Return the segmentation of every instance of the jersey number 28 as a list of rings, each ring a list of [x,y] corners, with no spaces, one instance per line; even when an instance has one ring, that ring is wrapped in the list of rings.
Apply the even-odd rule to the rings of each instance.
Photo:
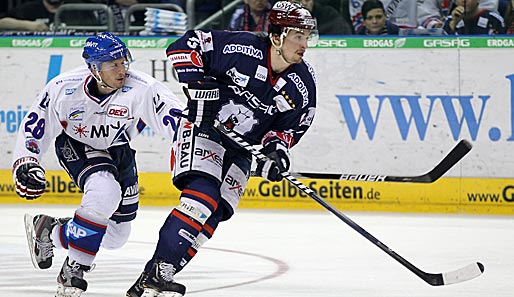
[[[37,139],[41,139],[43,137],[44,133],[45,123],[45,119],[43,118],[39,118],[38,114],[37,114],[33,112],[27,116],[28,120],[25,124],[25,132],[27,132],[31,133],[33,137]]]

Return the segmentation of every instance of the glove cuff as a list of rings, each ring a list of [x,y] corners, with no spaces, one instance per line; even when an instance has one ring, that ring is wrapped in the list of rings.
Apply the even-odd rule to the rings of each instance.
[[[36,158],[29,156],[25,156],[27,157],[22,157],[15,161],[13,165],[12,172],[14,174],[19,166],[26,163],[34,163],[39,164],[39,162]]]
[[[288,157],[289,155],[289,151],[287,147],[281,142],[272,142],[265,146],[260,150],[264,155],[268,155],[279,150],[283,151]]]
[[[217,82],[209,80],[204,81],[190,81],[187,86],[187,89],[184,85],[183,90],[189,100],[204,101],[212,101],[219,100],[219,90]]]
[[[280,142],[275,142],[269,144],[261,149],[260,151],[267,156],[277,164],[281,171],[288,171],[290,166],[290,157],[289,150]]]
[[[191,87],[188,91],[190,100],[203,101],[212,101],[219,100],[219,89],[203,90],[205,89],[191,89]]]

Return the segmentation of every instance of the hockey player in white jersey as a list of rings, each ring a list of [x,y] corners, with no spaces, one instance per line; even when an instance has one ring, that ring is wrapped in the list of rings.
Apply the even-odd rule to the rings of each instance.
[[[173,138],[178,115],[185,105],[164,85],[150,76],[135,70],[129,70],[130,53],[123,42],[113,34],[105,32],[87,39],[83,51],[83,57],[87,65],[62,74],[52,79],[40,93],[21,124],[14,151],[13,166],[13,177],[18,195],[29,200],[36,199],[44,193],[46,185],[45,172],[40,163],[42,156],[51,143],[55,143],[55,151],[60,163],[83,193],[81,204],[71,218],[58,219],[47,215],[25,216],[26,231],[33,263],[36,268],[45,269],[51,267],[54,247],[68,249],[68,255],[57,278],[58,288],[56,296],[79,296],[88,288],[83,273],[92,270],[95,257],[100,248],[115,249],[122,247],[127,241],[131,227],[131,221],[135,218],[139,199],[135,152],[128,143],[147,126],[169,139]]]

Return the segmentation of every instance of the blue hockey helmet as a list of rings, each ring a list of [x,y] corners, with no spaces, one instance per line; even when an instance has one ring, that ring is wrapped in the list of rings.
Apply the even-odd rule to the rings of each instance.
[[[115,60],[125,57],[128,63],[131,61],[131,57],[130,52],[123,41],[113,34],[108,32],[105,32],[88,38],[84,46],[82,56],[89,68],[98,72],[102,69],[100,67],[103,62]]]

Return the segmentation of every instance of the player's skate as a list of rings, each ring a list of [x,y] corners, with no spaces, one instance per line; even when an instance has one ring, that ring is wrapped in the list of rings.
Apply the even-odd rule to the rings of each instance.
[[[71,260],[67,257],[63,264],[62,268],[57,278],[58,285],[58,289],[55,297],[79,297],[87,288],[88,284],[83,278],[84,272],[90,272],[94,266],[87,266],[79,264],[75,261]]]
[[[138,279],[136,281],[129,289],[126,293],[126,297],[139,297],[143,296],[144,290],[144,283],[146,280],[148,276],[148,274],[144,272],[142,272]]]
[[[29,214],[25,214],[24,218],[25,224],[26,235],[32,262],[35,268],[44,269],[50,268],[52,264],[53,250],[54,246],[50,237],[53,228],[64,224],[69,218],[58,219],[43,214],[37,215],[34,217]]]
[[[147,297],[181,297],[185,294],[186,288],[181,284],[177,283],[173,281],[173,276],[175,272],[175,267],[171,264],[160,260],[153,264],[152,270],[149,274],[148,277],[144,283],[145,290],[142,296]]]

